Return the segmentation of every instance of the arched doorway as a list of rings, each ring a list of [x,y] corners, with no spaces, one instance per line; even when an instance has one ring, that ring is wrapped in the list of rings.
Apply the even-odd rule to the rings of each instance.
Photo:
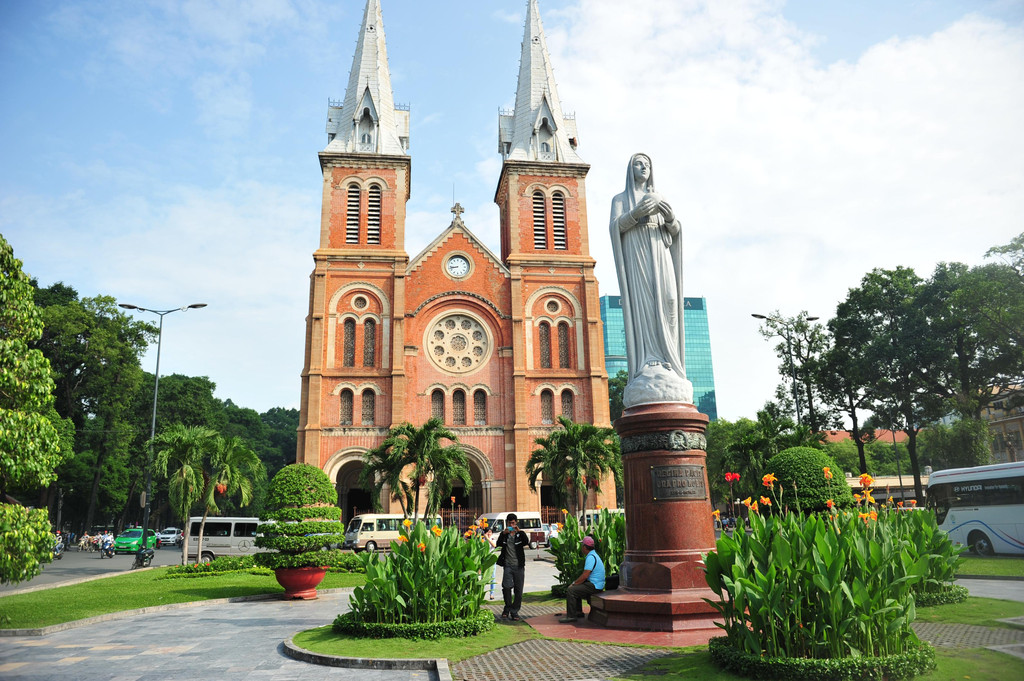
[[[373,510],[372,490],[365,489],[360,485],[359,478],[364,466],[361,461],[350,461],[343,464],[337,473],[336,484],[339,505],[342,510],[342,521],[347,524],[350,519],[361,512],[369,512]]]

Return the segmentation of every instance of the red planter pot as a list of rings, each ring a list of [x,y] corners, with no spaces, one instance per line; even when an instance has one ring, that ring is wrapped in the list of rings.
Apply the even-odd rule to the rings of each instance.
[[[284,599],[317,599],[317,585],[323,580],[327,567],[299,567],[297,568],[275,568],[275,576],[280,585],[285,589]]]

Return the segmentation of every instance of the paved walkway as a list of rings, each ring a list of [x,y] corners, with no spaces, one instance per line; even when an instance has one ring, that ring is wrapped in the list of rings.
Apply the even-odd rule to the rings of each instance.
[[[220,681],[355,679],[373,681],[446,680],[433,671],[349,669],[317,666],[290,659],[281,653],[281,642],[298,631],[326,624],[347,608],[348,589],[322,594],[318,601],[262,601],[200,605],[193,608],[138,615],[38,637],[0,637],[0,680],[164,681],[191,679],[216,679]],[[597,646],[575,641],[527,641],[453,665],[452,678],[469,681],[578,680],[615,677],[672,651],[607,645]],[[919,623],[915,626],[922,638],[942,647],[988,647],[1024,657],[1024,630]],[[973,595],[997,595],[1001,598],[1024,601],[1024,583],[995,580],[964,580]],[[554,567],[531,561],[527,571],[528,590],[542,590],[541,582],[552,577]],[[528,618],[550,617],[557,608],[526,606],[521,613]],[[499,626],[530,626],[526,622]]]

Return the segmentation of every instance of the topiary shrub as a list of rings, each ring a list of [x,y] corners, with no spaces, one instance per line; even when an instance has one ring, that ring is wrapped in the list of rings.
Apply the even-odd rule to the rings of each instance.
[[[854,501],[851,489],[835,460],[823,451],[808,447],[795,447],[784,450],[767,461],[765,474],[774,474],[777,479],[776,489],[781,491],[781,504],[795,510],[805,512],[822,511],[827,509],[830,498],[835,506],[845,508],[852,506]],[[833,477],[829,480],[824,472],[827,467]]]
[[[257,547],[275,549],[275,553],[258,553],[253,556],[257,565],[272,569],[306,567],[329,567],[342,564],[344,553],[329,546],[344,541],[344,529],[340,521],[341,509],[337,507],[337,492],[325,473],[317,467],[306,464],[292,464],[281,469],[271,482],[266,501],[266,511],[255,542]]]

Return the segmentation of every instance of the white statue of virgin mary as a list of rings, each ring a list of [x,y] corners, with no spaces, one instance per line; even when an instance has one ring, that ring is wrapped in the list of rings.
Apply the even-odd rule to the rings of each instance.
[[[680,402],[693,404],[693,389],[685,374],[684,351],[682,264],[682,241],[681,226],[671,207],[654,188],[653,169],[649,155],[637,153],[632,156],[627,171],[625,191],[613,198],[611,207],[610,230],[624,318],[629,379],[623,397],[624,407],[653,403]]]

